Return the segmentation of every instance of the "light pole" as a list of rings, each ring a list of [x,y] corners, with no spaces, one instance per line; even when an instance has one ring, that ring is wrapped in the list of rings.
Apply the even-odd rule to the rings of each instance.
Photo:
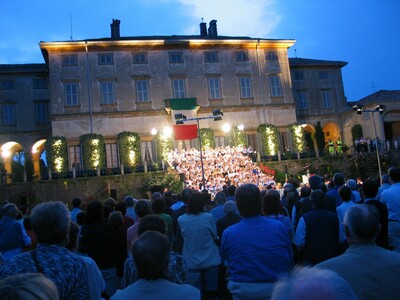
[[[378,140],[376,128],[376,124],[374,114],[375,113],[383,114],[384,110],[385,110],[385,106],[383,105],[377,104],[379,105],[376,105],[374,110],[365,110],[363,105],[355,105],[352,107],[354,111],[357,111],[357,114],[361,114],[360,115],[364,112],[371,112],[373,121],[374,133],[375,138],[376,150],[378,166],[379,177],[382,184],[382,176],[380,159],[378,143]]]
[[[200,120],[209,119],[214,119],[214,121],[218,121],[222,120],[223,112],[219,109],[214,109],[211,116],[198,117],[187,119],[187,117],[181,113],[175,115],[176,124],[178,125],[183,124],[186,122],[192,121],[196,121],[197,123],[197,133],[199,145],[200,159],[202,175],[202,184],[203,184],[202,188],[205,189],[206,184],[205,186],[206,181],[205,176],[203,159],[202,148],[202,143],[200,133]]]

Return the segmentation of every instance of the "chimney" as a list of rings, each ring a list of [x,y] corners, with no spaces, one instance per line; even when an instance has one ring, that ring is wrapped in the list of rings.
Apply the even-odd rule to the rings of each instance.
[[[200,25],[200,36],[203,37],[207,37],[207,23],[203,22],[201,22]]]
[[[113,19],[112,22],[112,24],[110,24],[111,30],[111,37],[112,39],[116,39],[120,38],[120,20],[116,19]]]
[[[211,37],[216,37],[218,36],[217,29],[217,24],[216,26],[217,21],[216,20],[212,20],[211,22],[210,20],[208,31],[208,35]]]

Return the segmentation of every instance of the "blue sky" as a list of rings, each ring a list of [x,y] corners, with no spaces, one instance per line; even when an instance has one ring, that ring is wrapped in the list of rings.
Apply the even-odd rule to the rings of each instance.
[[[44,63],[38,44],[41,41],[57,41],[70,39],[72,22],[72,36],[74,40],[106,37],[110,37],[110,24],[113,18],[121,20],[121,36],[199,34],[199,24],[202,18],[206,22],[216,18],[219,35],[246,36],[260,38],[295,39],[296,43],[289,51],[289,57],[307,58],[345,61],[349,64],[342,69],[345,93],[349,101],[358,100],[376,91],[400,89],[400,0],[207,0],[73,0],[65,1],[43,0],[21,0],[17,1],[3,1],[0,12],[0,64]]]

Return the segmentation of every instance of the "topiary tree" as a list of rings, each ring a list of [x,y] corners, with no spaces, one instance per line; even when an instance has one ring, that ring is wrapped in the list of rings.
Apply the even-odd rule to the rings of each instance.
[[[168,154],[170,152],[174,149],[174,142],[171,134],[163,131],[159,131],[155,137],[156,145],[157,156],[160,162],[162,159],[167,160]]]
[[[68,171],[68,152],[67,143],[65,137],[57,136],[49,137],[46,141],[44,146],[46,153],[46,159],[49,169],[55,171],[59,172],[63,172]]]
[[[203,150],[206,149],[216,148],[215,147],[214,133],[213,129],[207,128],[201,128],[200,131],[200,136]]]
[[[269,156],[273,156],[278,154],[280,144],[279,143],[279,132],[276,126],[269,124],[263,124],[258,127],[258,132],[260,133],[261,141],[261,146],[264,154],[265,154]]]
[[[99,168],[105,168],[105,147],[103,135],[91,133],[80,136],[80,142],[82,146],[82,156],[84,168],[92,170]]]
[[[304,151],[305,145],[304,128],[300,125],[296,123],[295,123],[288,126],[289,130],[291,134],[291,139],[293,151],[297,153],[300,153]]]
[[[321,125],[320,122],[316,122],[318,123],[314,126],[315,130],[312,135],[313,139],[317,145],[318,151],[324,151],[325,149],[325,136]]]
[[[124,131],[117,135],[118,146],[119,150],[120,160],[123,165],[129,167],[135,167],[139,164],[141,160],[140,141],[140,137],[137,133]]]

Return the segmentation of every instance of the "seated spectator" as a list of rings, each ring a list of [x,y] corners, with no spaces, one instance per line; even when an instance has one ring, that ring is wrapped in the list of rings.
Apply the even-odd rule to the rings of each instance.
[[[190,285],[184,284],[176,284],[165,279],[165,275],[168,265],[169,255],[171,246],[165,236],[159,232],[149,231],[142,234],[137,241],[133,244],[132,255],[137,267],[138,273],[140,279],[126,288],[117,292],[111,299],[115,300],[124,299],[132,299],[151,300],[155,299],[174,300],[184,300],[189,299],[200,300],[200,291]]]
[[[282,214],[283,208],[280,198],[279,192],[275,190],[269,190],[266,194],[263,199],[263,205],[262,209],[263,213],[266,217],[274,219],[279,221],[283,223],[284,224],[291,239],[293,238],[293,228],[289,217],[285,216]]]
[[[125,202],[118,202],[115,207],[115,211],[121,212],[123,219],[123,221],[122,228],[126,236],[127,229],[134,224],[134,220],[126,215],[126,211],[127,207]]]
[[[166,236],[172,247],[173,239],[173,235],[172,220],[171,216],[165,213],[165,202],[164,198],[158,198],[154,200],[153,199],[152,209],[154,214],[158,215],[159,217],[163,219],[166,225]]]
[[[137,202],[137,200],[132,197],[133,196],[128,195],[126,197],[125,195],[124,202],[125,202],[127,207],[126,212],[126,216],[132,218],[132,219],[135,223],[137,220],[137,216],[134,210],[134,208]]]
[[[217,233],[220,241],[222,240],[222,236],[225,229],[234,224],[238,223],[241,219],[242,218],[238,215],[237,208],[235,201],[231,200],[228,200],[224,205],[224,217],[218,220],[216,224],[217,228]]]
[[[171,251],[169,255],[169,262],[166,277],[169,281],[180,284],[184,283],[188,283],[188,279],[187,268],[186,264],[181,255],[173,251]],[[166,227],[164,222],[159,216],[155,215],[149,215],[143,218],[139,226],[138,231],[139,236],[147,231],[156,231],[165,234],[166,232]],[[137,269],[130,252],[124,264],[124,270],[122,282],[122,288],[125,288],[129,285],[135,282],[138,278]]]
[[[17,273],[35,272],[42,273],[56,284],[59,294],[60,299],[89,299],[88,280],[88,274],[86,265],[80,257],[65,248],[69,237],[69,232],[70,214],[68,208],[61,202],[46,202],[40,204],[33,209],[31,216],[32,228],[36,235],[38,243],[37,248],[33,251],[22,253],[16,256],[0,269],[0,280]]]
[[[5,300],[50,300],[59,299],[58,291],[56,285],[50,279],[46,278],[43,274],[37,273],[26,273],[22,274],[18,274],[10,276],[0,281],[0,299]]]
[[[103,278],[102,274],[97,266],[96,262],[94,260],[87,256],[80,255],[80,257],[86,264],[88,272],[88,276],[90,300],[97,300],[101,299],[101,294],[105,289],[105,282]],[[75,223],[71,221],[70,223],[69,238],[69,242],[66,246],[67,249],[79,255],[78,251],[79,239],[78,237],[79,233],[79,226]]]
[[[149,201],[144,199],[140,199],[142,200],[139,200],[135,207],[135,212],[137,216],[137,220],[132,226],[128,228],[127,233],[127,254],[131,251],[133,243],[139,238],[137,231],[140,223],[140,220],[147,215],[151,213],[151,205]]]
[[[281,279],[275,284],[271,299],[272,300],[322,300],[320,299],[329,300],[356,300],[358,299],[352,289],[346,281],[333,271],[315,268],[305,267],[297,267],[289,276]]]
[[[336,209],[338,217],[339,223],[339,231],[340,229],[342,235],[344,236],[344,229],[343,222],[345,214],[349,208],[355,205],[353,201],[352,200],[352,191],[349,187],[344,185],[340,187],[338,191],[342,201],[342,204],[337,207]]]
[[[379,214],[374,206],[365,204],[360,204],[351,207],[347,212],[344,219],[344,226],[349,247],[344,254],[321,263],[316,266],[322,268],[329,269],[337,273],[347,281],[357,295],[359,299],[400,299],[400,276],[397,275],[400,268],[400,254],[377,246],[374,242],[380,229]]]
[[[281,275],[287,273],[293,265],[292,251],[290,238],[286,228],[281,222],[261,216],[262,206],[261,193],[257,186],[252,184],[243,184],[238,187],[235,194],[236,202],[239,211],[242,218],[238,223],[227,228],[222,235],[221,248],[221,258],[223,263],[227,266],[229,275],[228,288],[235,299],[268,299],[271,294],[274,282],[278,280]]]
[[[358,192],[357,183],[354,179],[350,179],[346,181],[346,186],[351,189],[352,194],[352,198],[351,199],[353,203],[358,203],[362,202],[361,196],[359,190]]]
[[[0,251],[3,255],[3,259],[7,262],[15,256],[21,253],[23,248],[31,245],[31,239],[27,234],[21,223],[17,221],[18,210],[16,204],[10,203],[2,207],[3,216],[0,221]]]
[[[216,202],[217,206],[212,209],[211,209],[210,213],[213,215],[215,222],[216,222],[223,217],[224,217],[225,213],[224,212],[224,205],[226,201],[226,197],[227,198],[225,193],[221,191],[216,194],[214,200]]]

